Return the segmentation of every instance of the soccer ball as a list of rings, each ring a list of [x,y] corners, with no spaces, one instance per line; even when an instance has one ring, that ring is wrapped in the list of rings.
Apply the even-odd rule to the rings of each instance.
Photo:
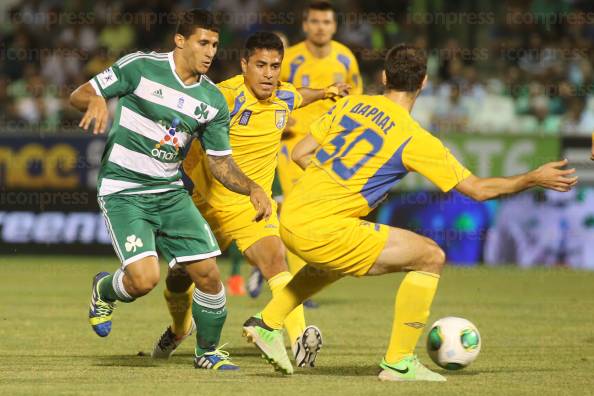
[[[458,370],[467,366],[477,358],[481,348],[481,341],[478,329],[469,321],[465,319],[457,317],[446,317],[436,321],[431,327],[427,337],[427,346],[428,354],[435,363],[441,367],[450,370]]]

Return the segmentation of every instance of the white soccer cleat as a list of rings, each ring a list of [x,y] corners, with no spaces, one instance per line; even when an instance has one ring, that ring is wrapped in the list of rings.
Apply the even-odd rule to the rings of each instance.
[[[323,344],[321,331],[315,326],[311,325],[306,327],[302,334],[297,339],[292,346],[292,349],[296,365],[299,367],[315,367],[315,359]]]
[[[164,332],[156,343],[151,354],[151,357],[157,359],[168,359],[174,352],[179,345],[188,337],[193,334],[196,329],[196,325],[192,319],[190,329],[188,333],[181,337],[177,338],[172,331],[170,325]]]

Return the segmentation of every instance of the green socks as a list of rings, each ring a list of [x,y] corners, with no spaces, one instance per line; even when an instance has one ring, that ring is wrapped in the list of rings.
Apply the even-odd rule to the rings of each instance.
[[[207,352],[215,350],[219,346],[220,337],[227,315],[225,290],[223,286],[221,291],[215,295],[205,293],[196,288],[193,295],[192,315],[197,327],[196,338],[197,341],[195,354],[199,356]]]
[[[101,299],[111,302],[115,301],[130,302],[135,299],[125,290],[123,283],[123,279],[124,273],[120,268],[112,274],[104,278],[100,281],[98,286],[99,292]]]

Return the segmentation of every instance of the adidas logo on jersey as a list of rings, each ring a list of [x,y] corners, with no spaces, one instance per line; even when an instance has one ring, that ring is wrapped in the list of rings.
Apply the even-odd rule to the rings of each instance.
[[[163,96],[162,89],[158,88],[160,89],[155,90],[152,94],[152,95],[157,97],[161,99],[163,99]]]

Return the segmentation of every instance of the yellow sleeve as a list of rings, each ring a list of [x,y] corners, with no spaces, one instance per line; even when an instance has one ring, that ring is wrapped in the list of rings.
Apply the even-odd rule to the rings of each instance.
[[[301,107],[301,105],[303,101],[303,97],[294,85],[290,83],[285,83],[288,87],[289,90],[294,93],[295,97],[294,102],[294,106],[292,110],[294,110]]]
[[[359,69],[357,60],[353,54],[349,52],[349,56],[351,59],[351,66],[347,75],[347,83],[351,84],[353,88],[350,94],[352,95],[363,94],[363,84],[361,76]]]
[[[230,112],[233,108],[235,99],[235,91],[236,90],[232,89],[222,82],[222,83],[217,84],[217,86],[223,95],[227,104],[229,110]]]
[[[303,101],[303,97],[295,87],[292,83],[283,82],[279,87],[276,92],[276,97],[286,102],[290,112],[300,107]]]
[[[444,145],[441,141],[429,133],[423,130],[413,135],[403,151],[403,163],[408,169],[419,173],[428,179],[444,192],[449,191],[464,179],[471,175],[470,171],[464,167]]]
[[[327,112],[313,122],[310,127],[310,133],[315,140],[319,143],[322,144],[326,137],[330,132],[337,114],[340,110],[336,110],[345,106],[339,107],[337,103],[337,105],[333,107]]]

